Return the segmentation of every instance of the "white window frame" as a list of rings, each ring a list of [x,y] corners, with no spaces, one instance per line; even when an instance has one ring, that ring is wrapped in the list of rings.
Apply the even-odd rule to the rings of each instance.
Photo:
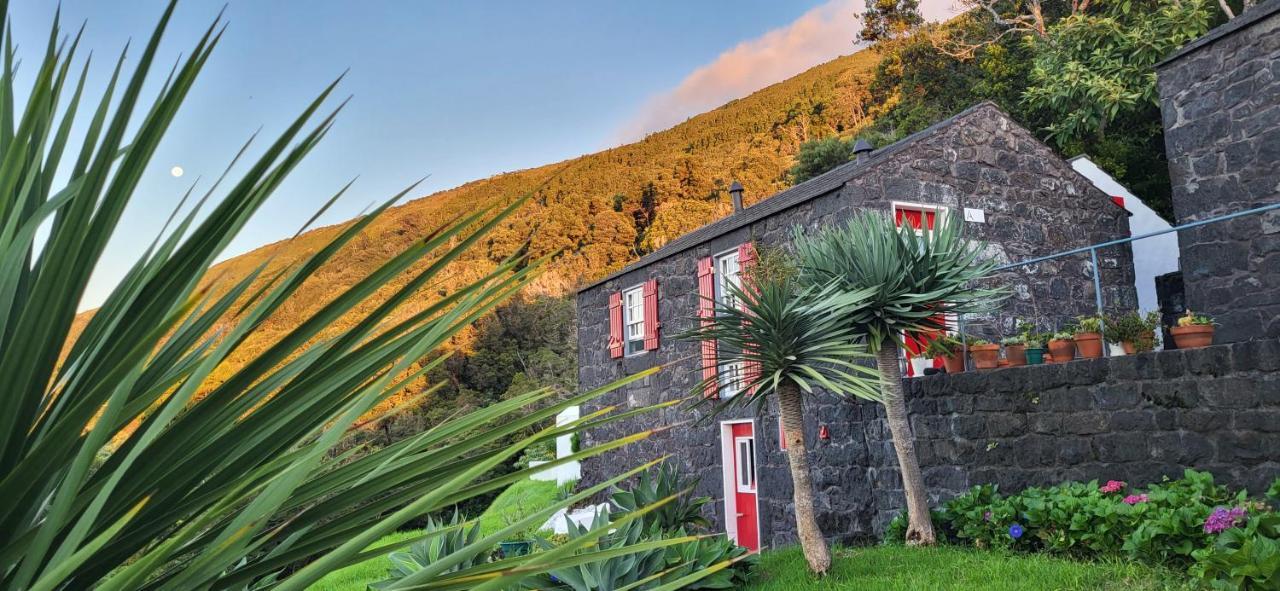
[[[741,268],[739,257],[741,252],[736,248],[719,253],[713,257],[715,284],[714,294],[716,305],[723,307],[737,307],[737,302],[728,289],[728,285],[740,286]],[[742,391],[745,368],[742,361],[717,365],[717,377],[721,398],[728,398],[736,395]],[[732,273],[726,272],[726,263],[732,264]]]
[[[622,293],[623,323],[623,340],[624,352],[627,357],[641,354],[645,352],[644,343],[645,310],[644,301],[643,284],[626,289]],[[634,295],[638,302],[634,310],[629,299]],[[638,334],[633,336],[630,329],[634,326],[638,327]]]
[[[757,493],[757,477],[755,451],[755,436],[734,436],[735,464],[735,491],[743,493]]]
[[[891,201],[890,208],[890,214],[896,225],[897,218],[896,213],[899,209],[920,211],[922,214],[922,228],[915,231],[917,235],[922,235],[924,230],[928,229],[924,213],[931,212],[935,214],[934,228],[936,228],[946,220],[950,214],[948,207],[942,205],[900,201]]]

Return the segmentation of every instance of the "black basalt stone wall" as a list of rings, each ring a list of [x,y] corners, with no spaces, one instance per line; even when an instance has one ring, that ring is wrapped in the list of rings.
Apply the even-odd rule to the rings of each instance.
[[[945,124],[880,153],[850,172],[848,179],[834,189],[670,255],[627,270],[578,293],[579,387],[592,389],[659,364],[669,364],[665,370],[610,393],[583,409],[588,412],[610,404],[628,410],[687,396],[701,378],[697,344],[672,338],[694,326],[697,304],[696,270],[698,258],[724,252],[750,240],[765,246],[785,244],[794,225],[813,227],[839,223],[861,208],[889,212],[893,200],[945,206],[959,216],[965,207],[983,209],[986,223],[966,223],[964,231],[990,244],[988,255],[1000,262],[1016,261],[1129,235],[1126,215],[1101,192],[995,106],[987,104],[969,110]],[[720,420],[755,417],[762,543],[779,544],[794,540],[790,482],[785,455],[779,448],[776,409],[770,407],[758,418],[752,410],[737,410],[713,418],[681,405],[609,425],[585,434],[584,445],[604,441],[657,426],[678,425],[645,441],[584,463],[583,482],[590,484],[666,453],[687,474],[702,477],[696,494],[714,497],[712,521],[723,528]],[[832,538],[850,540],[871,536],[879,524],[874,520],[896,500],[897,470],[883,468],[895,463],[878,405],[852,403],[821,393],[807,402],[806,435],[812,446],[818,517]],[[1091,268],[1087,257],[1048,263],[995,278],[1015,292],[996,314],[965,320],[970,330],[994,336],[1012,333],[1014,317],[1037,318],[1049,327],[1094,310]],[[652,278],[658,279],[662,346],[656,351],[614,360],[607,353],[609,294]],[[1130,253],[1126,246],[1099,253],[1108,309],[1131,310],[1136,304]],[[818,440],[819,426],[828,426],[831,439]],[[950,473],[931,470],[931,483]]]
[[[1188,467],[1212,472],[1218,480],[1259,494],[1280,474],[1280,340],[1258,340],[1198,349],[1174,350],[1062,364],[1003,369],[906,380],[913,428],[931,496],[936,500],[957,495],[973,485],[993,483],[1008,491],[1069,480],[1117,479],[1139,484],[1179,475]],[[900,510],[902,495],[899,490],[884,490],[886,503],[877,505],[873,526],[882,527]],[[898,483],[898,478],[885,476],[880,484]],[[878,471],[897,471],[893,462]]]
[[[1272,0],[1256,6],[1180,52],[1160,66],[1158,77],[1175,213],[1180,224],[1255,207],[1280,202],[1280,0]],[[1190,229],[1179,234],[1181,262],[1189,308],[1211,314],[1219,324],[1218,342],[1280,336],[1280,210]]]

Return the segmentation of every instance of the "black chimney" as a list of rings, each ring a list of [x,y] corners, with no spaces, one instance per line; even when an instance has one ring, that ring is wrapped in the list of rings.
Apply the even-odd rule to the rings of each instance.
[[[858,139],[855,144],[853,150],[855,157],[855,161],[861,161],[867,155],[871,153],[874,149],[871,143],[864,139]]]
[[[735,214],[742,211],[744,209],[743,202],[743,192],[744,190],[741,184],[735,180],[730,186],[729,191],[733,207],[733,211]]]

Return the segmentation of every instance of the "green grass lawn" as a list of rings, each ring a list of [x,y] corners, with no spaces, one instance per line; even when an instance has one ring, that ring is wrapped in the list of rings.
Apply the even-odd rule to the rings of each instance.
[[[1114,590],[1137,591],[1192,588],[1188,582],[1177,575],[1130,562],[1080,562],[1037,555],[1022,555],[954,547],[910,548],[899,546],[876,546],[863,548],[841,548],[834,551],[832,572],[823,579],[814,578],[809,572],[799,548],[793,547],[763,554],[754,582],[742,591],[858,590],[863,591],[971,590],[1022,591],[1045,590]]]
[[[555,482],[526,480],[512,485],[497,497],[486,512],[479,519],[483,536],[498,531],[506,525],[533,512],[546,507],[556,500],[557,486]],[[308,591],[365,591],[368,584],[385,578],[390,563],[383,556],[332,572],[310,587]],[[396,532],[379,540],[373,546],[380,546],[419,535],[420,531]]]

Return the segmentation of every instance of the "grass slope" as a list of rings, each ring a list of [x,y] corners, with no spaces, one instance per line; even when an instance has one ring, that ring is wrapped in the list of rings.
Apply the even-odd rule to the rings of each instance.
[[[525,480],[512,485],[502,492],[479,519],[483,536],[494,533],[507,525],[551,504],[556,499],[557,487],[556,482]],[[384,556],[376,558],[332,572],[310,587],[308,591],[365,591],[368,584],[385,578],[390,564]],[[383,546],[420,535],[420,530],[393,533],[379,540],[372,547]]]
[[[1094,590],[1138,591],[1194,588],[1174,574],[1129,562],[1080,562],[1037,555],[1022,555],[954,547],[912,548],[901,546],[876,546],[856,549],[836,549],[831,574],[819,580],[809,573],[800,549],[793,547],[762,554],[756,580],[741,591],[804,591],[808,590],[853,591],[981,590],[985,591]]]

